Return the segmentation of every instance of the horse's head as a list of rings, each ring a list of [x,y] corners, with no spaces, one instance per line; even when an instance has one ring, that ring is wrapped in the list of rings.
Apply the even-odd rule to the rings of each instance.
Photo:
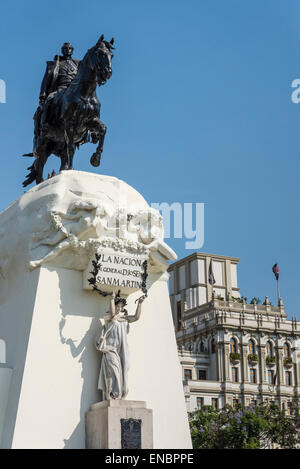
[[[101,36],[97,43],[90,51],[90,62],[91,66],[94,70],[96,72],[97,82],[99,86],[105,84],[107,80],[111,77],[112,73],[112,68],[111,63],[113,55],[112,51],[113,47],[114,39],[112,38],[110,42],[104,40],[104,35]]]

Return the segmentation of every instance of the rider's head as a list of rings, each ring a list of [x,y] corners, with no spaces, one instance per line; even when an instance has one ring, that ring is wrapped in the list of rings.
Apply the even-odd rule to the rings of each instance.
[[[64,58],[71,58],[74,50],[74,48],[69,42],[65,42],[62,47],[61,50],[62,54]]]

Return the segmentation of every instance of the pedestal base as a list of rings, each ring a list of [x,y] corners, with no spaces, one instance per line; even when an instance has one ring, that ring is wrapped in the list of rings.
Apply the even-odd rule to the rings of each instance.
[[[142,401],[116,400],[110,400],[97,403],[91,406],[91,410],[86,413],[86,449],[153,449],[153,421],[152,410],[146,408],[146,402]]]

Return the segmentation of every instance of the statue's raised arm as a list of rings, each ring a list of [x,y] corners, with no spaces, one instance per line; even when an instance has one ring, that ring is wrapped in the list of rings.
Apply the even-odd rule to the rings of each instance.
[[[127,321],[130,323],[134,322],[140,319],[141,314],[142,306],[143,301],[146,299],[146,295],[144,295],[142,296],[136,300],[137,304],[137,306],[136,310],[135,315],[129,316],[128,314],[127,318]]]

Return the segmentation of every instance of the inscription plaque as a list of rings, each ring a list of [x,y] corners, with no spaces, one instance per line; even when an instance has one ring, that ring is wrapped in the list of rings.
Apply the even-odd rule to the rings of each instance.
[[[148,259],[148,255],[144,253],[126,253],[105,249],[97,253],[97,257],[96,270],[93,269],[93,260],[92,258],[84,275],[84,288],[93,290],[93,285],[106,292],[110,292],[114,289],[117,290],[121,290],[122,294],[129,294],[142,289],[145,287],[144,282],[147,267],[145,267]],[[93,274],[93,278],[90,278],[90,274]]]
[[[132,418],[128,419],[121,419],[121,449],[142,449],[141,442],[141,419],[135,419]]]

